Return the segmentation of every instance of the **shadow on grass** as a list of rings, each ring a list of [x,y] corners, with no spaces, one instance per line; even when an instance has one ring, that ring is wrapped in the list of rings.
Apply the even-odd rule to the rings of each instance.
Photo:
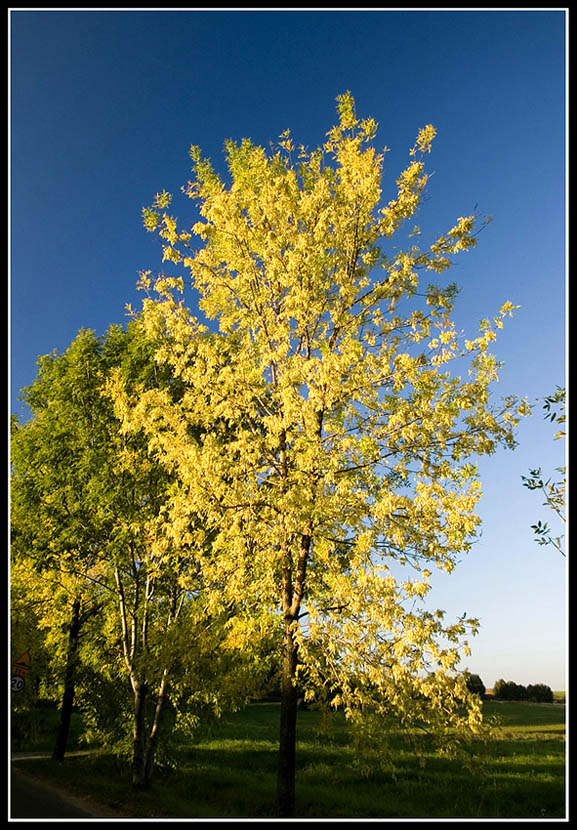
[[[343,718],[335,717],[332,731],[325,731],[318,712],[299,713],[299,738],[297,750],[297,814],[298,818],[564,818],[564,730],[558,714],[545,716],[544,712],[523,707],[522,712],[512,708],[505,711],[514,722],[524,713],[525,720],[518,726],[510,724],[486,744],[471,747],[479,755],[471,772],[460,760],[429,755],[424,769],[402,741],[389,734],[396,769],[381,768],[377,758],[357,753],[349,741]],[[150,792],[134,793],[130,785],[129,765],[105,755],[68,759],[56,766],[49,761],[19,761],[28,772],[50,780],[80,796],[90,797],[136,817],[167,818],[261,818],[274,817],[277,755],[278,704],[258,704],[199,730],[193,744],[179,746],[173,759],[175,767],[157,771]]]

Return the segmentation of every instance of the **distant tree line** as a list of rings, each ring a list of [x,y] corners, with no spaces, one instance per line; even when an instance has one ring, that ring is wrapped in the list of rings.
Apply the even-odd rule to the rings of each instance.
[[[493,696],[498,699],[505,700],[525,700],[535,702],[553,703],[553,693],[551,689],[548,685],[540,683],[526,686],[510,681],[500,679],[494,684],[493,691]]]
[[[500,679],[495,682],[493,689],[492,696],[497,699],[502,700],[508,700],[552,703],[554,699],[552,690],[548,685],[540,683],[526,686],[510,681]],[[484,699],[486,694],[486,688],[482,680],[478,674],[467,673],[466,680],[469,691]]]

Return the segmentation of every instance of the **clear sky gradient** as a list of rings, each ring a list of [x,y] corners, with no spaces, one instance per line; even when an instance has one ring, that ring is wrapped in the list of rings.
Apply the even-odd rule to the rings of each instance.
[[[125,323],[125,303],[139,307],[138,270],[162,271],[160,246],[141,226],[141,210],[162,189],[177,194],[190,174],[189,146],[197,143],[222,171],[224,139],[249,137],[265,146],[289,127],[296,143],[316,147],[336,118],[335,96],[350,89],[361,117],[373,116],[379,124],[377,144],[387,148],[382,194],[388,201],[420,127],[431,122],[439,132],[426,165],[434,173],[417,222],[431,238],[449,229],[460,215],[493,216],[476,249],[460,258],[448,277],[462,288],[456,311],[457,326],[475,336],[480,318],[493,317],[507,299],[520,307],[496,341],[493,352],[505,363],[494,395],[518,394],[536,402],[533,415],[521,424],[516,452],[502,450],[481,461],[483,535],[452,576],[436,575],[429,602],[455,616],[465,612],[482,620],[466,665],[490,687],[499,677],[525,684],[543,682],[556,690],[566,688],[566,561],[553,548],[536,545],[530,525],[541,519],[555,526],[540,497],[522,486],[521,476],[538,465],[550,476],[564,461],[564,446],[543,416],[542,399],[565,383],[566,200],[566,15],[564,11],[377,11],[161,11],[137,11],[12,11],[10,18],[10,175],[11,179],[10,302],[11,411],[27,416],[18,398],[20,388],[34,381],[37,355],[66,349],[82,326],[103,333],[111,323]],[[184,226],[193,203],[181,198],[174,208]]]

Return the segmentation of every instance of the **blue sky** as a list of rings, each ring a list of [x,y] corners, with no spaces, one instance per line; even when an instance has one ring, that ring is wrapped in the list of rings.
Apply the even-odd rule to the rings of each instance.
[[[462,287],[456,310],[457,326],[475,334],[480,318],[493,316],[506,299],[521,307],[495,343],[494,353],[505,363],[494,395],[518,394],[536,402],[535,414],[520,426],[516,452],[501,451],[481,461],[483,535],[452,576],[436,576],[430,602],[456,616],[464,611],[481,619],[482,627],[466,665],[490,686],[500,677],[525,684],[543,682],[558,690],[565,687],[566,629],[565,560],[552,549],[536,545],[530,526],[539,518],[553,523],[538,495],[522,488],[521,475],[540,465],[548,476],[564,462],[564,447],[542,416],[542,399],[565,382],[566,202],[565,11],[345,11],[161,11],[137,11],[12,11],[10,18],[10,175],[11,179],[10,320],[11,410],[26,415],[17,399],[21,387],[33,382],[38,354],[66,349],[82,326],[103,333],[110,324],[125,321],[125,303],[139,306],[138,270],[162,270],[160,248],[141,226],[141,210],[163,188],[177,194],[190,175],[189,146],[197,143],[221,170],[224,139],[248,137],[265,146],[289,126],[296,143],[316,147],[335,120],[335,96],[350,89],[361,116],[373,116],[380,125],[376,145],[388,147],[383,180],[384,198],[388,200],[420,127],[432,122],[438,132],[427,167],[434,172],[418,220],[424,234],[439,235],[470,212],[494,216],[475,250],[458,260],[449,277]],[[175,210],[184,225],[192,204],[182,199]]]

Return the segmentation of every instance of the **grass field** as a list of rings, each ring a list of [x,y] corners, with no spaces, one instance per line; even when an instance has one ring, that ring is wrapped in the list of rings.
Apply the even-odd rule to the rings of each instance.
[[[334,714],[330,731],[322,728],[320,712],[299,711],[296,794],[296,817],[391,818],[562,818],[565,814],[565,705],[485,702],[485,716],[500,718],[500,727],[488,744],[474,747],[479,762],[472,773],[460,761],[428,755],[423,769],[400,735],[389,735],[395,769],[384,770],[376,760],[360,756],[351,743],[342,714]],[[18,766],[79,796],[88,797],[135,817],[241,818],[273,816],[276,775],[278,703],[257,703],[198,731],[194,743],[178,748],[176,769],[157,772],[150,792],[132,793],[127,765],[103,754],[69,758],[59,765],[47,760],[18,760]],[[37,740],[45,742],[47,737],[38,729]]]

